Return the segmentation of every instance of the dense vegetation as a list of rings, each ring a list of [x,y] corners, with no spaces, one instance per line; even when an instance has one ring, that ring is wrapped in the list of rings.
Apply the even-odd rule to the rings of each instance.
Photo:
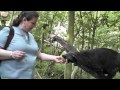
[[[72,44],[73,44],[78,51],[83,50],[97,48],[102,47],[106,48],[110,48],[119,52],[120,50],[120,12],[118,11],[72,11],[74,12],[68,11],[38,11],[40,16],[39,21],[38,19],[37,25],[33,30],[32,32],[35,38],[38,43],[41,52],[58,55],[62,55],[62,54],[66,53],[62,47],[58,44],[54,42],[52,42],[50,37],[55,33],[55,26],[58,26],[59,24],[65,28],[66,28],[66,32],[61,31],[63,32],[61,33],[65,33],[67,34],[56,33],[60,36],[66,40],[67,40]],[[65,65],[67,64],[60,64],[60,63],[37,61],[36,66],[36,77],[34,78],[51,79],[64,79],[64,73]],[[72,70],[71,74],[73,74],[73,72],[75,72],[73,77],[79,79],[83,78],[84,79],[91,79],[95,78],[93,77],[79,68],[73,66],[72,64]],[[7,20],[6,18],[6,24],[8,24],[9,25],[13,19],[14,18],[17,16],[20,11],[9,11],[9,16]],[[120,78],[120,74],[118,72],[115,78],[118,79]],[[72,28],[68,25],[70,24],[73,25],[74,28],[70,29]],[[74,19],[72,23],[68,22],[73,19]],[[71,14],[74,14],[74,18],[72,18]],[[1,23],[1,28],[3,27]],[[69,69],[66,70],[69,71]],[[2,22],[2,17],[1,20]]]

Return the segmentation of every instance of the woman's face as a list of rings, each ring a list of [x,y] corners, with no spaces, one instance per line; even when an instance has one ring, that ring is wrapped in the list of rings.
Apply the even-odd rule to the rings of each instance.
[[[39,18],[34,18],[28,21],[27,19],[24,19],[23,24],[24,22],[24,29],[28,32],[32,30],[36,25],[36,23],[38,19]]]

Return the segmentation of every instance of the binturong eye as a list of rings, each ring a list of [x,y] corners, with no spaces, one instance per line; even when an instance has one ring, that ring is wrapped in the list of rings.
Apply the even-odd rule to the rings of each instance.
[[[74,54],[72,55],[73,59],[77,60],[76,59],[76,56]]]

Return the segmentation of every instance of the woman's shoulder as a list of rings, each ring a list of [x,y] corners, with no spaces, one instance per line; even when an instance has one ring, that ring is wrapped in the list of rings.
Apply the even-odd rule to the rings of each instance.
[[[11,29],[7,26],[3,27],[1,31],[9,31]]]

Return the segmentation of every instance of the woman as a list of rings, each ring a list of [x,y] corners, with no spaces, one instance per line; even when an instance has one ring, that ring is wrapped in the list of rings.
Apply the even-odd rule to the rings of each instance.
[[[32,79],[34,75],[35,67],[36,58],[40,59],[41,60],[46,60],[58,62],[64,62],[64,58],[63,58],[60,56],[51,55],[43,53],[42,54],[39,50],[38,52],[38,46],[33,36],[30,32],[36,25],[36,23],[39,17],[39,14],[35,11],[22,11],[14,21],[13,21],[14,35],[13,39],[12,39],[10,44],[6,51],[1,48],[3,48],[6,42],[8,34],[9,34],[10,29],[7,27],[3,28],[0,32],[0,56],[1,64],[0,68],[1,78],[4,79]]]

